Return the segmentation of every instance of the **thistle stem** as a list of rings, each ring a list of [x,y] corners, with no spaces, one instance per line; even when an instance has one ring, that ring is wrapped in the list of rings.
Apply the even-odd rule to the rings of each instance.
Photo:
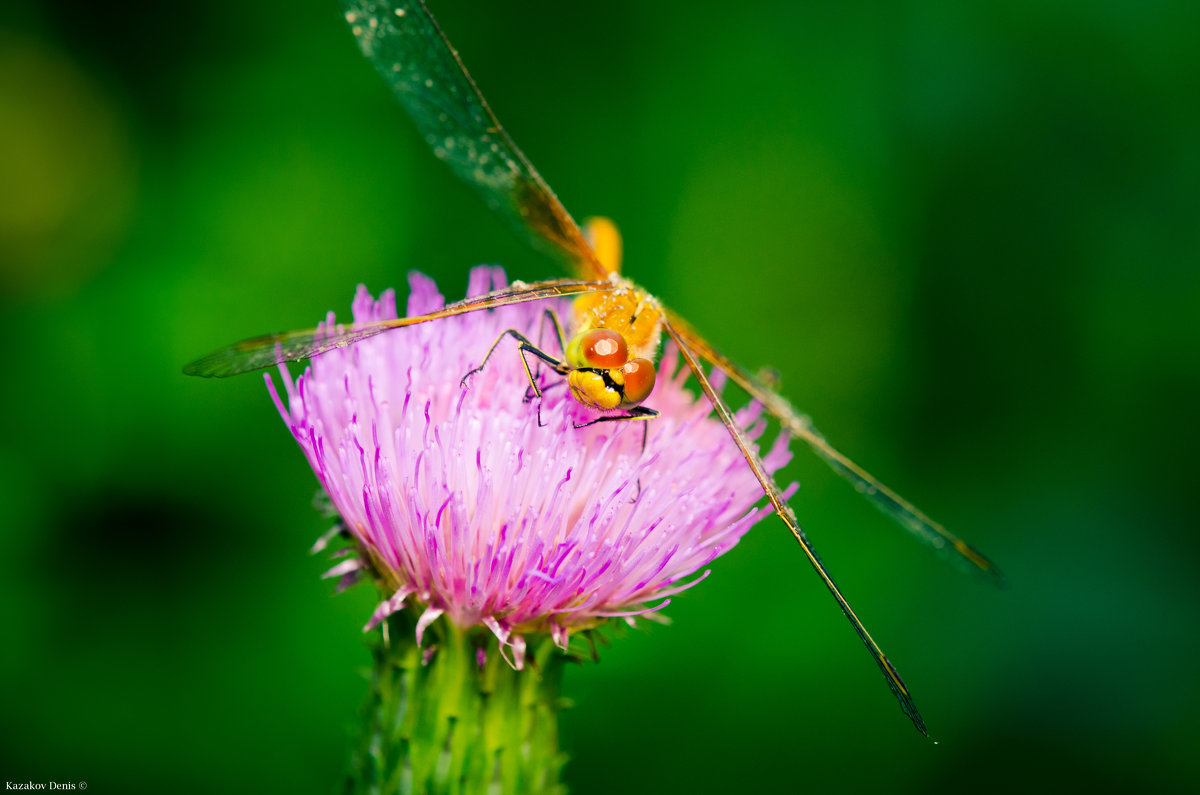
[[[449,795],[523,795],[527,793],[565,793],[559,777],[566,757],[558,749],[557,715],[564,657],[547,637],[530,637],[530,651],[524,670],[516,671],[503,659],[494,636],[482,629],[462,630],[443,618],[427,630],[423,648],[414,639],[415,618],[406,610],[388,618],[388,630],[373,647],[372,689],[363,713],[365,723],[360,745],[354,754],[345,792],[357,795]]]

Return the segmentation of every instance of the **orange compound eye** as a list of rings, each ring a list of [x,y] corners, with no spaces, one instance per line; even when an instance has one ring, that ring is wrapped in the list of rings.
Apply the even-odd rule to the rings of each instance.
[[[615,331],[597,328],[586,331],[576,336],[568,346],[567,357],[568,361],[573,367],[582,368],[612,369],[619,368],[628,361],[628,347],[623,337]]]
[[[649,359],[639,358],[628,361],[622,368],[625,377],[623,406],[630,407],[640,404],[649,396],[655,386],[656,373],[654,364]]]

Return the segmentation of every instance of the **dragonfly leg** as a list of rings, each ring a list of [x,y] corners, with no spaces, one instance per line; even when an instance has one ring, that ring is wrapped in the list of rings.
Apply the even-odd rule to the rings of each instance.
[[[638,421],[649,420],[657,417],[661,414],[656,410],[642,406],[635,406],[627,410],[627,414],[615,415],[604,415],[587,422],[573,424],[576,429],[584,428],[593,425],[604,422]],[[645,435],[643,441],[643,452],[645,445]]]
[[[542,397],[542,390],[538,384],[526,354],[532,354],[539,360],[538,365],[545,363],[558,374],[565,375],[568,368],[563,361],[542,350],[516,329],[505,329],[493,343],[479,366],[467,372],[460,381],[460,386],[464,389],[468,388],[468,381],[474,375],[482,371],[505,337],[510,336],[518,341],[518,352],[529,383],[526,394],[528,400]],[[538,427],[544,426],[540,413],[540,402],[538,408]],[[555,324],[561,336],[561,330],[555,318]],[[532,390],[532,398],[528,396]]]
[[[565,356],[566,340],[566,335],[557,315],[552,309],[545,309],[539,322],[538,339],[538,344],[541,346],[546,322],[549,321],[555,333],[555,340],[561,353]]]
[[[540,349],[543,344],[546,322],[550,321],[560,353],[565,357],[566,335],[557,315],[552,309],[545,309],[542,314],[539,324],[537,338],[537,345]],[[541,360],[535,364],[533,374],[535,379],[540,379]],[[525,399],[527,403],[537,397],[531,389],[527,389]]]
[[[460,381],[460,386],[467,389],[470,378],[485,368],[487,363],[505,337],[510,336],[518,341],[518,348],[521,353],[528,352],[534,354],[538,359],[547,364],[558,374],[565,375],[567,371],[565,363],[540,349],[524,335],[515,329],[505,329],[493,343],[479,366],[468,371]],[[541,392],[536,383],[533,372],[522,354],[522,361],[531,386],[536,396],[540,396]]]

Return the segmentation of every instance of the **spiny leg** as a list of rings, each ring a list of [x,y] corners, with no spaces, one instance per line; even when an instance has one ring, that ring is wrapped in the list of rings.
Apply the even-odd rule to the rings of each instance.
[[[553,328],[560,353],[564,356],[566,355],[566,336],[556,313],[550,309],[545,309],[539,322],[537,340],[538,347],[542,347],[546,321],[549,320]],[[540,378],[540,368],[541,364],[539,360],[534,369],[534,378]],[[526,401],[532,400],[534,396],[532,391],[526,390]]]
[[[564,362],[541,350],[519,331],[510,328],[501,333],[493,343],[479,366],[467,372],[460,381],[460,386],[465,389],[469,378],[482,371],[499,345],[506,336],[510,336],[518,341],[518,352],[529,383],[529,390],[532,390],[533,398],[529,398],[529,391],[526,392],[526,399],[541,398],[542,394],[525,354],[530,353],[536,356],[541,362],[546,362],[557,374],[566,375],[567,368]],[[540,400],[537,407],[537,416],[539,428],[544,425],[540,416]]]
[[[460,381],[460,386],[466,389],[468,380],[476,374],[482,371],[505,336],[510,336],[517,340],[519,351],[532,353],[561,375],[565,375],[567,371],[565,365],[562,361],[543,351],[539,348],[520,332],[511,328],[503,331],[493,343],[479,366],[468,371]],[[523,355],[522,361],[531,386],[537,396],[541,397],[541,391],[534,380],[533,373]]]
[[[627,410],[628,414],[618,415],[604,415],[584,423],[577,423],[573,426],[578,429],[605,422],[643,421],[652,419],[661,415],[659,411],[642,406],[635,406]],[[645,438],[643,441],[643,452],[645,445]]]
[[[557,315],[552,309],[545,309],[539,322],[538,340],[538,344],[541,344],[546,321],[549,320],[555,332],[555,340],[558,344],[560,352],[565,356],[567,342],[565,332]]]

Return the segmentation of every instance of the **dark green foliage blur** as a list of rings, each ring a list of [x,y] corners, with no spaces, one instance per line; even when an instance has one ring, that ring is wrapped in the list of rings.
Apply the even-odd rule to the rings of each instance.
[[[803,483],[794,507],[861,617],[906,678],[938,744],[913,731],[845,622],[777,520],[765,522],[668,611],[674,625],[629,632],[592,664],[566,672],[568,779],[574,793],[1195,791],[1200,723],[1197,445],[1200,396],[1200,5],[1138,2],[725,2],[439,2],[432,6],[503,122],[575,215],[609,214],[626,233],[626,269],[746,365],[777,368],[786,394],[844,451],[1002,564],[1012,587],[1000,593],[936,561],[802,448],[786,475]],[[244,336],[316,324],[328,309],[346,315],[357,282],[379,292],[418,267],[459,297],[470,265],[496,261],[524,280],[556,275],[429,154],[349,34],[335,2],[8,2],[0,10],[0,417],[0,780],[80,782],[96,793],[336,792],[371,662],[360,632],[375,600],[366,588],[335,597],[306,548],[328,525],[310,505],[316,482],[254,374],[218,383],[181,376],[185,361]]]

